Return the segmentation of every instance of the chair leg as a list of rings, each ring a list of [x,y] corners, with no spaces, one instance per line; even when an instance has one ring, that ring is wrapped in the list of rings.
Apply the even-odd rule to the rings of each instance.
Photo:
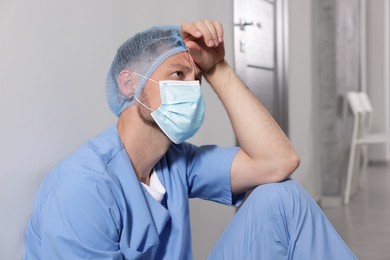
[[[349,204],[350,198],[351,188],[352,184],[353,170],[355,156],[356,148],[356,144],[353,142],[352,142],[350,150],[349,160],[348,165],[347,176],[345,192],[344,197],[344,204]]]
[[[362,188],[363,186],[364,181],[366,177],[367,168],[368,162],[368,149],[367,145],[363,145],[362,150],[363,159],[362,164],[361,170],[360,179],[359,187]]]

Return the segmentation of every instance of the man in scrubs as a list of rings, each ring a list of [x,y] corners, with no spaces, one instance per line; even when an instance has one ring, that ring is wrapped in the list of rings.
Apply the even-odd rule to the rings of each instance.
[[[53,168],[41,185],[37,195],[35,207],[25,232],[25,259],[192,259],[188,198],[194,197],[206,199],[229,205],[241,205],[246,191],[255,188],[224,232],[210,254],[209,259],[356,259],[316,204],[299,184],[288,178],[299,165],[299,158],[283,132],[265,108],[237,76],[224,58],[223,28],[218,21],[203,20],[192,23],[184,23],[179,27],[153,27],[130,38],[118,50],[107,77],[107,97],[110,108],[118,117],[118,123],[87,142]],[[204,103],[200,85],[201,77],[208,81],[226,109],[240,147],[195,146],[185,141],[196,133],[203,121]]]

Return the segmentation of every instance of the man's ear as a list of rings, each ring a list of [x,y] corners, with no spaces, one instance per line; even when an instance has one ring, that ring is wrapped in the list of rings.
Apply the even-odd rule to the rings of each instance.
[[[134,74],[131,72],[127,70],[122,70],[124,71],[121,71],[117,78],[118,86],[119,90],[124,97],[129,98],[133,96],[135,92],[136,87],[136,83],[134,80]]]

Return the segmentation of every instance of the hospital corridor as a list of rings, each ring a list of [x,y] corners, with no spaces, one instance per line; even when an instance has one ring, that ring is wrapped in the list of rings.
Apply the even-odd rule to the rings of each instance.
[[[359,259],[382,260],[389,259],[390,231],[390,192],[389,188],[390,182],[390,164],[373,164],[368,167],[366,183],[353,198],[349,205],[340,208],[334,207],[328,207],[323,209],[330,219],[335,228],[358,257]]]

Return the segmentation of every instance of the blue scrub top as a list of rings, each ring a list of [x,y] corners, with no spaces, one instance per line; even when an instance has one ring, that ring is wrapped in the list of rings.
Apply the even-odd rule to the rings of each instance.
[[[230,181],[230,170],[233,158],[238,150],[238,147],[224,148],[213,146],[195,146],[188,143],[173,144],[155,167],[158,176],[166,191],[163,201],[159,204],[138,181],[130,160],[120,139],[115,125],[83,145],[76,151],[56,166],[43,181],[38,192],[33,213],[25,232],[25,259],[188,259],[192,258],[189,212],[189,198],[201,198],[229,205],[239,205],[245,195],[232,196]]]

